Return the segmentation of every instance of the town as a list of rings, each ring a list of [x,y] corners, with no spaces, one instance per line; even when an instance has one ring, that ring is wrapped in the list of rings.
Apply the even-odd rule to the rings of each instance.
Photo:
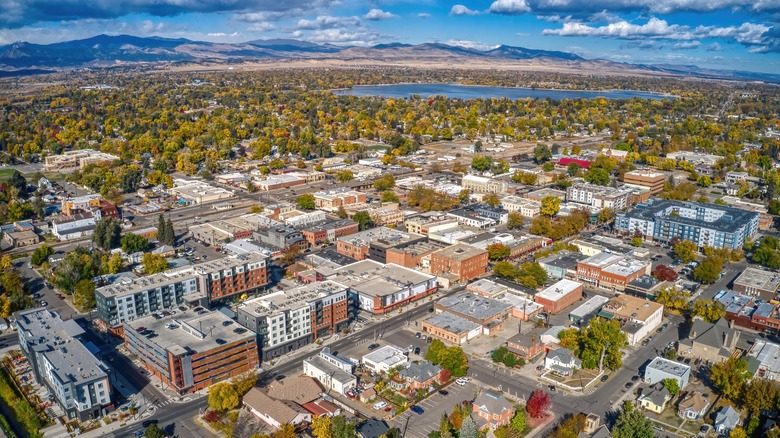
[[[230,158],[214,160],[195,145],[164,158],[158,150],[135,154],[92,145],[45,154],[29,150],[0,169],[3,220],[0,292],[2,430],[8,436],[75,437],[476,437],[569,436],[590,437],[779,436],[780,366],[780,269],[778,132],[759,128],[752,141],[728,141],[728,153],[691,147],[659,148],[632,129],[583,123],[562,130],[547,126],[530,141],[479,131],[475,112],[472,133],[409,134],[401,127],[390,136],[356,135],[303,151],[252,138],[230,143]],[[115,139],[126,135],[115,118],[105,134]],[[219,110],[216,99],[206,108],[181,112],[202,115]],[[81,90],[98,95],[111,89]],[[293,117],[282,108],[277,117]]]

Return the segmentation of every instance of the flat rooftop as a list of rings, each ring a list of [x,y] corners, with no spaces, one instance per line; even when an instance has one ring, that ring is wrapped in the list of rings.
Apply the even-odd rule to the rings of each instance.
[[[773,373],[780,373],[780,345],[756,338],[755,342],[747,354],[747,356],[755,358],[759,362],[760,367]]]
[[[402,349],[396,346],[391,345],[387,345],[377,349],[370,353],[363,356],[362,358],[362,362],[370,361],[379,364],[384,364],[390,368],[407,363],[408,362],[408,358]]]
[[[635,259],[626,258],[603,269],[603,272],[613,273],[612,274],[624,276],[628,276],[644,269],[649,265],[649,262],[639,260]]]
[[[654,369],[677,377],[681,377],[690,371],[690,367],[682,363],[666,359],[662,357],[655,357],[651,363],[647,365],[647,369]]]
[[[479,329],[481,325],[459,316],[445,311],[430,317],[423,322],[446,331],[460,335]]]
[[[400,231],[386,227],[379,227],[337,238],[337,240],[356,246],[367,246],[373,243],[383,243],[394,246],[408,242],[425,238],[425,236],[419,234]]]
[[[568,314],[571,316],[579,317],[581,318],[593,313],[597,312],[601,307],[609,301],[609,299],[603,296],[599,295],[595,295],[584,303],[573,310]]]
[[[333,281],[327,280],[326,281],[313,283],[289,290],[275,292],[270,294],[249,300],[239,304],[238,308],[258,316],[269,316],[310,305],[310,302],[341,292],[346,293],[348,287]]]
[[[716,204],[666,200],[652,198],[647,202],[639,204],[627,212],[618,214],[621,216],[648,221],[664,220],[670,222],[674,222],[692,226],[697,226],[728,233],[735,233],[753,220],[759,218],[759,213],[733,207],[724,206]],[[689,211],[693,214],[711,218],[708,220],[686,217],[689,213],[682,210]],[[712,214],[704,215],[705,210],[711,212],[716,211],[720,213],[716,216]],[[678,215],[670,215],[675,211]]]
[[[757,289],[776,291],[780,285],[780,274],[774,272],[748,267],[743,272],[733,283]]]
[[[536,297],[552,301],[556,301],[566,296],[579,288],[582,289],[582,284],[576,281],[566,279],[562,279],[538,293]]]
[[[625,319],[633,319],[643,321],[659,309],[663,307],[661,304],[640,298],[631,296],[626,294],[611,298],[605,305],[609,308],[604,308],[603,310]]]
[[[202,310],[198,312],[194,310],[178,311],[168,316],[152,315],[129,322],[125,322],[125,330],[132,330],[147,338],[162,349],[177,355],[183,354],[188,351],[192,353],[202,353],[232,342],[250,339],[255,340],[256,333],[241,326],[221,312]]]
[[[595,255],[581,261],[580,263],[589,265],[597,267],[603,269],[625,258],[624,256],[616,254],[604,253],[600,253]]]
[[[464,261],[487,253],[487,251],[464,243],[458,243],[435,252],[436,256],[456,261]]]
[[[436,280],[434,276],[391,263],[383,264],[369,259],[365,259],[342,267],[335,270],[335,275],[329,279],[350,287],[361,294],[371,296],[383,296],[393,294],[405,288]]]
[[[511,305],[513,308],[522,310],[526,314],[532,314],[544,308],[544,306],[533,301],[510,292],[506,293],[500,297],[498,299]]]
[[[491,296],[494,296],[503,293],[507,291],[508,287],[495,282],[488,279],[480,279],[472,283],[467,286],[467,290]]]
[[[316,368],[327,373],[334,380],[343,384],[346,384],[357,378],[354,375],[331,363],[326,360],[319,355],[314,355],[304,360]]]
[[[588,257],[579,252],[572,252],[564,250],[556,254],[553,254],[538,260],[538,263],[550,266],[552,266],[564,269],[576,269],[578,262],[584,260]]]
[[[493,316],[507,311],[512,308],[511,304],[500,301],[496,299],[485,297],[469,292],[443,298],[437,302],[437,306],[450,311],[463,315],[467,315],[476,319],[484,320]]]

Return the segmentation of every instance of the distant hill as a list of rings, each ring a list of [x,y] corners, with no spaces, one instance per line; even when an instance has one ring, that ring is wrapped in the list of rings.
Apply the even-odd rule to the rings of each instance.
[[[87,39],[60,42],[46,45],[18,42],[0,47],[0,76],[21,75],[88,67],[106,67],[139,63],[181,62],[282,60],[286,59],[339,60],[362,63],[381,62],[389,63],[420,64],[442,62],[459,66],[467,66],[469,61],[482,63],[503,62],[519,65],[533,65],[577,71],[614,72],[633,74],[653,74],[780,82],[780,75],[746,72],[709,70],[691,66],[626,64],[603,60],[588,60],[568,52],[542,50],[502,45],[488,50],[484,50],[441,43],[426,43],[415,45],[393,42],[367,47],[336,46],[292,39],[278,39],[256,40],[239,43],[219,43],[155,37],[139,37],[128,35],[98,35]]]

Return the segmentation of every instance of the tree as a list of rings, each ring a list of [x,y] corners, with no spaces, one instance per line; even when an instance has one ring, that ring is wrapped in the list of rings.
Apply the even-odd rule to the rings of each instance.
[[[233,386],[226,382],[221,382],[213,385],[209,388],[208,397],[208,403],[211,409],[220,412],[225,412],[236,408],[240,403],[240,397]]]
[[[390,190],[387,190],[382,193],[381,198],[381,202],[397,203],[401,202],[398,196],[394,191]]]
[[[452,346],[447,349],[440,362],[441,367],[449,371],[453,377],[461,377],[467,375],[468,367],[468,358],[460,346]]]
[[[438,339],[434,339],[429,346],[427,353],[426,351],[425,359],[435,364],[439,364],[441,361],[441,359],[445,353],[447,348],[442,341]]]
[[[166,245],[173,246],[176,241],[176,235],[174,227],[170,218],[168,218],[165,224],[165,230],[164,239],[158,239]]]
[[[718,301],[701,299],[696,299],[691,306],[691,318],[695,317],[699,317],[708,322],[714,322],[725,316],[725,308],[723,304]]]
[[[622,367],[622,349],[627,346],[627,337],[625,331],[624,333],[618,320],[609,320],[599,317],[591,319],[586,329],[583,329],[581,334],[582,344],[582,351],[580,357],[582,359],[584,367],[592,368],[598,366],[599,372],[602,372],[605,365],[612,370]]]
[[[712,184],[712,180],[709,176],[705,175],[701,175],[698,179],[698,184],[705,188],[710,186]]]
[[[297,438],[296,428],[291,424],[287,423],[282,425],[273,433],[273,438]]]
[[[547,196],[542,199],[541,203],[540,212],[544,215],[551,217],[558,213],[559,209],[560,209],[561,199],[557,197],[553,196]]]
[[[472,160],[471,167],[479,172],[484,172],[492,168],[493,161],[492,157],[485,155],[476,155]]]
[[[256,186],[254,182],[250,180],[246,184],[246,189],[248,193],[254,193],[256,190]]]
[[[493,268],[493,273],[497,276],[501,278],[508,279],[514,279],[517,273],[515,265],[510,262],[502,261],[495,264]]]
[[[105,250],[109,250],[119,246],[121,227],[118,220],[115,218],[106,217],[108,218],[103,218],[97,222],[92,238],[93,243],[98,247]]]
[[[287,266],[292,265],[295,261],[299,254],[301,250],[299,246],[286,246],[282,251],[279,261],[282,265]]]
[[[538,165],[544,163],[552,158],[552,154],[550,149],[547,145],[539,143],[535,146],[533,151],[534,159]]]
[[[36,248],[31,257],[31,264],[34,266],[39,266],[48,261],[49,257],[55,252],[50,246],[46,244],[42,244],[40,247]]]
[[[485,195],[483,198],[483,202],[484,202],[492,207],[497,207],[501,204],[501,200],[499,196],[497,194],[493,193],[491,194]]]
[[[710,369],[710,379],[715,386],[725,398],[734,401],[739,399],[743,391],[748,377],[747,366],[747,362],[742,358],[731,357],[726,360],[716,363]]]
[[[689,308],[690,293],[681,290],[676,287],[672,286],[660,289],[654,298],[657,303],[662,304],[665,308],[674,310],[685,311]]]
[[[113,274],[120,272],[123,262],[121,255],[117,253],[113,253],[110,257],[107,264],[107,269],[108,273]]]
[[[610,174],[606,169],[595,167],[597,168],[591,168],[587,173],[584,178],[587,182],[598,185],[603,186],[607,186],[610,181]]]
[[[508,220],[507,225],[508,229],[512,230],[521,228],[524,222],[525,218],[523,215],[516,211],[508,212]]]
[[[385,191],[391,189],[395,184],[395,177],[391,174],[387,174],[375,180],[373,186],[378,191]]]
[[[249,212],[251,214],[256,214],[264,212],[264,206],[256,204],[250,207]]]
[[[335,215],[341,219],[344,219],[348,217],[348,214],[343,205],[339,205],[339,207]]]
[[[330,416],[323,415],[314,418],[311,426],[312,430],[312,434],[317,438],[332,438],[331,426],[332,422]]]
[[[353,180],[354,176],[352,171],[348,169],[341,169],[336,172],[335,177],[336,181],[341,183],[345,183]]]
[[[250,371],[239,376],[233,379],[232,385],[240,397],[242,397],[257,384],[258,376],[255,372]]]
[[[359,224],[359,229],[362,231],[373,227],[374,223],[368,212],[364,211],[360,211],[355,213],[352,217],[353,221]]]
[[[636,236],[631,239],[632,246],[633,245],[637,247],[641,247],[643,243],[644,240],[640,237]]]
[[[476,425],[471,416],[466,416],[460,429],[459,438],[478,438],[478,430]]]
[[[526,405],[526,409],[529,415],[533,418],[539,418],[545,415],[551,406],[551,401],[547,392],[538,389],[533,391]]]
[[[581,167],[575,162],[571,162],[567,167],[567,175],[573,177],[580,173]]]
[[[621,413],[618,417],[612,432],[612,438],[653,438],[654,435],[652,422],[641,412],[633,408],[630,402],[625,402]]]
[[[304,194],[297,197],[296,201],[296,205],[301,209],[306,210],[315,210],[315,199],[313,194],[307,193],[309,194]]]
[[[132,233],[128,233],[122,237],[120,242],[123,251],[128,254],[137,252],[141,252],[146,251],[149,247],[149,240],[142,236]]]
[[[534,288],[547,282],[548,276],[547,271],[537,262],[526,262],[517,267],[516,276],[519,282],[529,287]]]
[[[615,214],[613,210],[607,207],[607,208],[602,209],[598,214],[597,219],[599,223],[609,223],[613,221],[615,216]]]
[[[673,398],[679,393],[680,389],[679,383],[676,379],[670,378],[666,378],[668,379],[663,379],[662,383],[664,387],[669,393],[672,398]]]
[[[155,422],[147,426],[144,432],[144,438],[165,438],[165,432],[161,429],[159,427]]]
[[[665,265],[662,264],[657,266],[652,272],[653,277],[660,281],[675,281],[678,276],[677,272],[673,269]]]
[[[748,436],[746,432],[742,427],[738,426],[731,430],[731,431],[729,435],[729,438],[748,438]]]
[[[527,420],[525,414],[525,412],[519,409],[516,409],[515,414],[510,421],[510,426],[516,433],[522,434],[525,430],[527,426]]]
[[[268,166],[271,169],[276,170],[281,169],[285,167],[285,165],[284,161],[279,158],[276,158],[270,162]]]
[[[694,260],[697,247],[695,243],[689,240],[682,240],[673,246],[673,251],[676,257],[683,263],[687,263]]]
[[[693,278],[696,280],[706,284],[711,284],[719,279],[722,271],[724,261],[722,257],[716,255],[705,257],[705,259],[693,270]]]
[[[493,351],[491,357],[494,363],[504,362],[503,361],[507,354],[511,354],[506,346],[501,346]]]
[[[85,312],[93,310],[96,304],[95,295],[95,284],[92,280],[84,279],[76,283],[74,294],[74,305],[76,305],[81,312]]]
[[[150,253],[145,253],[142,258],[142,262],[144,269],[145,274],[149,275],[167,271],[169,266],[167,261],[162,255]]]
[[[751,415],[758,415],[763,410],[769,410],[774,409],[778,395],[778,383],[762,378],[753,378],[747,385],[745,389],[743,398],[744,406]]]
[[[163,242],[167,240],[168,238],[166,235],[167,230],[166,226],[166,222],[163,214],[158,215],[157,228],[157,237],[158,241]]]
[[[510,256],[511,251],[510,247],[501,243],[496,242],[487,246],[488,255],[490,260],[496,261],[505,259]]]
[[[356,424],[351,421],[347,421],[343,414],[335,416],[331,418],[331,431],[333,438],[357,438],[356,428]]]

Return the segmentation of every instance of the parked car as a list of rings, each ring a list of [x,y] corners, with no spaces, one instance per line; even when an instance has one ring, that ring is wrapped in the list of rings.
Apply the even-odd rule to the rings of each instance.
[[[47,307],[48,305],[48,303],[44,300],[43,299],[40,303],[41,306],[43,307]]]
[[[373,405],[373,409],[376,410],[380,410],[388,406],[387,402],[383,401],[379,401]]]
[[[416,338],[421,338],[421,333],[419,332],[418,331],[415,335]]]
[[[376,343],[372,343],[368,347],[367,346],[368,350],[373,350],[379,347],[380,345]]]
[[[416,347],[414,350],[414,354],[419,355],[421,350],[420,347]]]
[[[627,388],[627,389],[632,387],[633,386],[633,382],[630,381],[625,384],[625,388]]]
[[[413,412],[418,413],[416,414],[421,415],[424,413],[424,409],[421,407],[417,405],[414,405],[409,409]]]
[[[555,386],[554,385],[550,385],[549,388],[550,392],[556,392],[557,390]]]
[[[439,393],[444,396],[446,396],[450,393],[446,390],[440,390]]]
[[[463,377],[456,379],[456,384],[458,384],[460,386],[465,386],[467,382],[468,384],[468,379],[464,377]]]
[[[605,382],[607,381],[609,377],[608,375],[604,375],[600,380],[602,381],[600,382]]]

